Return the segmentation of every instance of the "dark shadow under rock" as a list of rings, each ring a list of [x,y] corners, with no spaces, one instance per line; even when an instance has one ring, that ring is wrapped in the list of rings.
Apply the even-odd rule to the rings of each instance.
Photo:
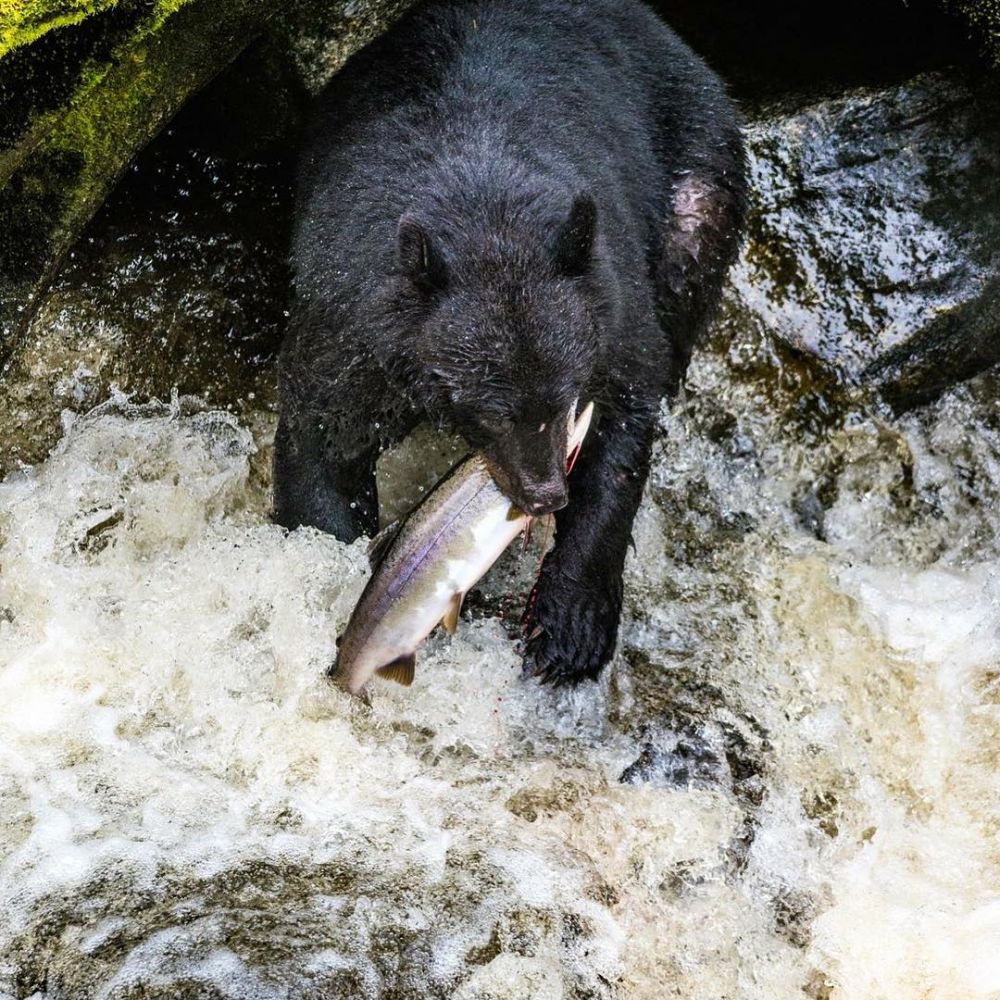
[[[939,0],[845,0],[833,10],[795,0],[649,0],[651,5],[725,78],[738,98],[751,107],[767,100],[791,98],[797,102],[859,86],[881,86],[898,83],[920,72],[974,62],[978,52],[962,14]],[[981,0],[950,0],[951,7],[979,7]]]

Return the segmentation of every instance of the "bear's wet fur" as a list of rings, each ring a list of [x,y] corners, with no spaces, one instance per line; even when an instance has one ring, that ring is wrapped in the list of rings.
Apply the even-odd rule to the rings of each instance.
[[[281,411],[275,449],[275,516],[285,526],[313,525],[348,540],[377,530],[376,457],[424,419],[457,432],[488,458],[504,491],[529,513],[556,510],[556,539],[525,612],[525,672],[557,684],[595,677],[613,654],[621,609],[623,565],[648,468],[660,400],[676,392],[738,249],[746,201],[745,157],[736,111],[714,73],[639,0],[432,0],[417,5],[379,40],[353,58],[319,98],[301,152],[293,261],[297,299],[280,364]],[[596,420],[567,485],[564,470],[567,417],[576,400],[596,403]]]

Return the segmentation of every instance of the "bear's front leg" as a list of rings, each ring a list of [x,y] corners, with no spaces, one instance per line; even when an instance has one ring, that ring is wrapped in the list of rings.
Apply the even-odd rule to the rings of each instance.
[[[314,526],[348,543],[363,534],[374,535],[378,527],[378,503],[375,474],[378,446],[366,428],[353,426],[353,421],[338,419],[336,414],[320,415],[301,410],[286,409],[281,416],[275,438],[274,469],[274,517],[284,527]]]
[[[622,605],[622,576],[634,518],[648,473],[655,418],[651,416],[626,418],[606,417],[586,441],[570,480],[570,504],[556,514],[556,544],[545,559],[524,615],[524,675],[557,685],[577,683],[584,679],[595,679],[614,653]]]

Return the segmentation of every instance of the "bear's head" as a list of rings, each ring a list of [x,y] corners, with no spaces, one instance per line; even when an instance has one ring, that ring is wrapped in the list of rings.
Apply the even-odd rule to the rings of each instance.
[[[566,457],[569,415],[575,402],[586,403],[598,361],[602,290],[595,258],[597,209],[592,197],[580,193],[560,219],[546,225],[536,217],[511,219],[510,215],[482,213],[471,226],[464,220],[432,223],[409,213],[399,221],[397,260],[410,333],[406,346],[411,397],[438,423],[460,433],[486,459],[497,482],[511,501],[528,514],[539,515],[561,509],[568,500]]]

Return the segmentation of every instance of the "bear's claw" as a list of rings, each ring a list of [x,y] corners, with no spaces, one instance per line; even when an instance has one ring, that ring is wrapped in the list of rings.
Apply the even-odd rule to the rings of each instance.
[[[614,653],[621,608],[621,586],[585,587],[560,577],[555,572],[544,573],[531,595],[522,625],[522,678],[532,678],[556,686],[575,685],[584,680],[595,680]]]

